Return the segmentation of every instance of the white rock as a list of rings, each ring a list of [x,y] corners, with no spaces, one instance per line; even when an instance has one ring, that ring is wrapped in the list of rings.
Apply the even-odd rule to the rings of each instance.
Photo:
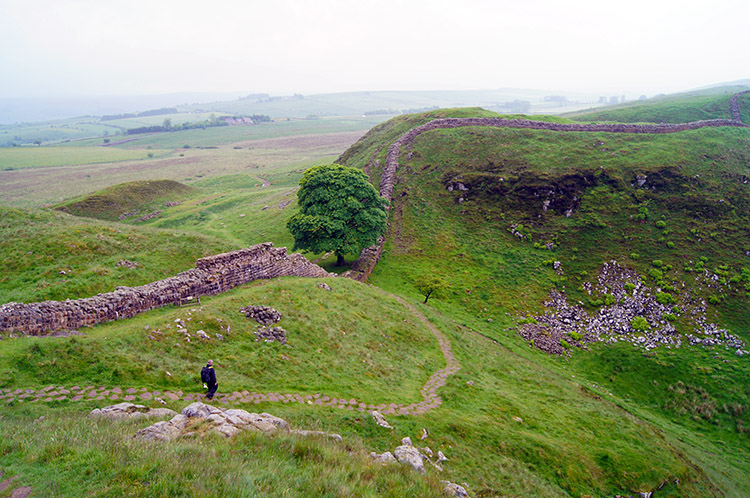
[[[193,417],[206,418],[210,415],[216,413],[220,413],[221,410],[210,405],[205,404],[200,402],[194,402],[183,409],[182,414],[188,417]]]
[[[446,481],[439,481],[444,484],[445,484],[444,493],[446,496],[460,498],[468,498],[468,494],[464,487],[457,484]]]
[[[375,452],[371,452],[370,457],[374,460],[379,463],[385,464],[392,463],[397,463],[397,460],[391,452],[385,452],[382,454],[378,454]]]
[[[392,429],[394,428],[386,421],[386,420],[381,413],[377,411],[376,411],[371,412],[371,413],[377,425],[385,428]]]
[[[168,441],[174,439],[179,436],[181,432],[179,428],[176,427],[167,421],[162,421],[140,430],[136,433],[135,437],[139,439],[149,440]]]
[[[401,463],[408,464],[417,471],[421,473],[425,472],[424,464],[422,456],[417,448],[413,447],[409,438],[405,438],[402,441],[408,440],[408,444],[404,444],[396,448],[393,453],[396,459]]]

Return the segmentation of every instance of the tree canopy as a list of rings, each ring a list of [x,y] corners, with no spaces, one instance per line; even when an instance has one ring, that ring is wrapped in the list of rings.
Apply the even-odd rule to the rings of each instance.
[[[385,200],[381,198],[364,173],[355,168],[332,164],[314,167],[306,171],[299,183],[300,187],[297,194],[300,211],[289,220],[287,227],[295,239],[294,250],[301,249],[317,253],[326,252],[334,252],[337,256],[337,265],[344,265],[344,255],[360,252],[364,248],[376,243],[378,238],[385,233],[387,217]]]
[[[425,297],[424,303],[426,303],[431,296],[435,297],[439,297],[445,293],[449,287],[448,283],[441,277],[430,275],[420,275],[415,281],[415,286]]]

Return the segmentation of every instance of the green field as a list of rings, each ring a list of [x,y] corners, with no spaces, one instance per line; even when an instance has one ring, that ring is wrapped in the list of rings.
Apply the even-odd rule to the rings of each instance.
[[[251,283],[187,308],[165,308],[83,330],[85,337],[0,339],[0,390],[79,385],[201,392],[197,369],[210,357],[216,360],[221,392],[248,391],[330,395],[373,403],[417,403],[428,378],[447,364],[431,327],[447,338],[461,368],[438,390],[442,405],[421,415],[387,415],[394,431],[378,428],[369,414],[318,405],[267,402],[242,408],[281,416],[294,426],[342,434],[344,443],[247,433],[232,439],[185,437],[169,444],[142,444],[131,437],[145,422],[88,421],[84,415],[104,401],[0,402],[4,433],[0,445],[0,467],[8,476],[17,475],[40,496],[203,496],[208,494],[229,496],[441,496],[441,480],[467,484],[470,497],[545,497],[628,496],[647,491],[659,497],[749,497],[750,361],[721,346],[644,349],[626,342],[568,347],[563,355],[549,355],[519,335],[519,325],[545,312],[544,300],[555,289],[593,315],[605,309],[608,296],[585,290],[595,284],[603,264],[614,259],[638,275],[641,283],[664,294],[706,302],[705,319],[750,343],[749,287],[750,187],[747,183],[750,131],[740,128],[708,128],[661,136],[469,127],[424,132],[401,158],[385,250],[367,285],[343,278],[327,280],[332,291],[321,290],[316,279],[287,278]],[[388,146],[405,131],[437,117],[496,116],[488,110],[469,108],[400,116],[375,126],[357,142],[363,121],[304,120],[249,127],[224,127],[154,135],[103,150],[154,155],[141,160],[0,172],[4,205],[0,213],[0,253],[6,268],[0,278],[0,303],[81,297],[156,280],[190,268],[199,257],[268,241],[291,248],[286,222],[296,211],[296,184],[307,167],[335,160],[367,171],[378,186]],[[441,472],[429,465],[425,476],[368,460],[367,453],[393,450],[403,436],[448,456]],[[255,341],[253,324],[237,310],[250,304],[271,306],[282,312],[289,346]],[[415,283],[425,275],[442,278],[448,289],[425,303]],[[180,319],[224,340],[186,340],[173,324]],[[686,313],[674,318],[678,334],[699,334],[697,317]],[[78,204],[78,217],[37,206],[65,200],[68,211]],[[633,121],[648,121],[663,108],[647,102]],[[123,210],[161,214],[143,223]],[[335,257],[307,254],[330,270]],[[196,464],[207,459],[221,463],[222,472]],[[166,401],[169,407],[181,411],[187,401]],[[140,264],[136,268],[117,267],[121,259]],[[76,183],[87,174],[92,180],[83,189]],[[149,185],[156,178],[183,182]],[[430,437],[418,441],[424,427]]]
[[[39,168],[51,166],[74,166],[104,163],[110,163],[130,160],[147,159],[148,153],[141,150],[124,150],[108,147],[83,146],[85,147],[48,147],[0,148],[0,170],[9,171],[27,168]]]

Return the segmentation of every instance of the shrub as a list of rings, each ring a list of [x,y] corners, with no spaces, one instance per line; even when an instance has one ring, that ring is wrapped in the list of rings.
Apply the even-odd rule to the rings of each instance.
[[[611,294],[606,294],[604,297],[604,304],[608,306],[609,306],[613,305],[616,301],[616,298]]]
[[[710,295],[708,299],[709,303],[716,305],[721,303],[721,299],[719,296],[715,295]]]
[[[538,322],[535,318],[530,316],[522,319],[519,322],[519,324],[538,324]]]
[[[663,273],[661,270],[655,269],[651,269],[648,273],[651,278],[656,281],[660,281],[663,280]]]
[[[637,260],[639,258],[639,254],[635,252],[631,253],[630,254],[630,258],[633,260]]]
[[[664,319],[670,322],[672,322],[676,321],[677,318],[675,314],[671,313],[665,313],[663,316]]]
[[[561,339],[560,342],[561,345],[566,349],[570,349],[571,346],[570,345],[565,339]]]
[[[658,292],[656,296],[656,300],[661,304],[673,304],[677,301],[676,300],[672,294],[665,292]]]
[[[675,245],[674,242],[670,241],[667,241],[666,246],[667,244],[667,247],[671,249],[672,247],[673,249]]]
[[[638,331],[644,332],[650,328],[648,322],[645,317],[641,316],[636,316],[631,320],[630,324],[632,329]]]
[[[657,268],[659,268],[663,266],[663,261],[661,260],[653,260],[652,263],[653,266]]]
[[[656,227],[661,228],[665,228],[666,226],[666,222],[662,220],[660,220],[655,223]]]
[[[579,341],[583,338],[583,334],[577,331],[573,331],[568,335],[574,340]]]
[[[589,301],[591,306],[595,307],[599,307],[603,305],[603,300],[599,299],[594,299]]]
[[[635,289],[635,284],[629,282],[624,284],[624,287],[627,292],[630,293]]]

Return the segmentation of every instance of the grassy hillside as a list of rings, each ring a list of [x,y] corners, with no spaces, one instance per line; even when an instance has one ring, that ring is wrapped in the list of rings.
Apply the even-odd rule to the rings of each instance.
[[[595,287],[603,264],[613,259],[639,277],[639,284],[682,307],[683,298],[706,303],[705,313],[674,312],[676,333],[703,335],[700,323],[717,324],[750,344],[750,262],[749,130],[716,128],[666,135],[627,135],[470,127],[424,132],[401,157],[386,251],[367,285],[344,279],[328,279],[331,291],[320,289],[315,280],[289,278],[254,283],[202,301],[201,307],[157,309],[131,319],[85,329],[86,337],[0,339],[0,392],[75,384],[201,393],[197,370],[210,357],[216,361],[221,392],[248,391],[330,395],[376,403],[416,403],[427,378],[446,365],[433,329],[446,336],[461,367],[438,391],[442,405],[421,415],[387,415],[394,431],[378,427],[367,413],[314,405],[266,401],[236,406],[283,417],[295,427],[341,433],[344,444],[282,436],[243,435],[231,440],[184,438],[167,445],[141,444],[130,437],[144,422],[91,422],[83,417],[90,409],[109,403],[93,401],[3,402],[4,437],[0,442],[0,467],[8,476],[17,474],[40,496],[80,496],[82,491],[103,496],[201,496],[209,492],[226,496],[440,496],[440,479],[466,483],[471,497],[627,496],[653,490],[658,497],[742,497],[750,495],[750,401],[748,360],[723,347],[660,347],[650,350],[625,342],[610,344],[570,340],[562,355],[549,355],[519,335],[519,324],[533,325],[552,289],[594,316],[608,309],[613,299]],[[8,268],[0,278],[0,301],[76,297],[162,278],[192,266],[196,258],[270,239],[278,246],[292,245],[284,223],[295,212],[295,185],[311,158],[266,164],[226,176],[215,171],[189,183],[196,191],[142,225],[79,218],[62,213],[5,209],[0,214],[0,253]],[[497,116],[475,107],[401,116],[378,125],[340,156],[339,162],[365,169],[378,185],[388,146],[405,131],[437,117]],[[398,467],[373,466],[366,453],[392,450],[405,435],[416,441],[425,427],[430,435],[417,445],[446,453],[443,472],[429,466],[425,477]],[[249,304],[269,305],[282,312],[290,346],[254,341],[255,326],[237,310]],[[425,303],[415,283],[422,276],[440,277],[448,287]],[[182,319],[189,331],[205,330],[212,339],[187,341],[174,322]],[[142,264],[136,268],[116,267],[121,258]],[[168,406],[179,411],[187,402],[167,400]],[[216,153],[191,147],[180,153]],[[120,186],[109,191],[118,197],[129,186]],[[222,470],[195,462],[215,461]],[[220,154],[242,153],[225,146]]]
[[[644,284],[678,296],[686,285],[694,298],[708,302],[707,320],[728,328],[749,343],[748,286],[745,282],[750,221],[746,215],[750,194],[747,165],[749,131],[742,129],[707,129],[670,135],[620,135],[601,133],[574,133],[482,128],[461,128],[423,133],[402,157],[391,220],[391,238],[370,282],[417,299],[416,280],[423,275],[439,276],[450,285],[448,291],[432,305],[504,344],[518,349],[524,343],[514,330],[521,317],[543,312],[542,303],[551,289],[564,290],[571,302],[581,302],[590,313],[597,313],[606,296],[586,293],[584,283],[595,283],[602,264],[613,258],[639,273]],[[625,401],[620,405],[658,426],[672,443],[690,433],[689,453],[731,497],[746,494],[740,476],[750,471],[746,464],[750,396],[743,381],[750,372],[747,361],[722,348],[657,349],[647,354],[631,345],[597,346],[552,361]],[[363,167],[375,159],[385,164],[385,146],[377,152],[375,133],[380,131],[384,144],[393,141],[388,129],[399,125],[394,121],[380,126],[342,157],[347,164]],[[692,431],[723,449],[721,463],[714,463]],[[692,333],[697,324],[688,316],[677,317],[676,328],[683,333]],[[734,477],[727,482],[717,469],[734,468]],[[553,261],[561,262],[563,273],[553,271]]]
[[[147,214],[157,208],[163,207],[162,203],[177,203],[182,202],[184,198],[196,193],[196,189],[172,180],[157,180],[153,181],[136,181],[113,186],[99,192],[77,199],[69,200],[53,209],[74,215],[105,220],[116,220],[129,213],[129,218],[140,214]]]
[[[330,282],[331,293],[318,288],[314,281],[292,278],[256,284],[205,300],[200,308],[156,310],[127,321],[107,324],[86,330],[85,338],[49,339],[32,338],[5,344],[2,368],[15,372],[5,387],[84,384],[199,391],[196,369],[208,356],[216,359],[222,392],[245,389],[310,394],[318,392],[376,402],[418,401],[418,389],[430,373],[444,365],[434,339],[405,307],[380,290],[344,279]],[[394,432],[378,428],[369,416],[327,407],[266,403],[252,408],[280,415],[295,426],[341,433],[352,456],[350,476],[370,472],[362,453],[392,449],[404,435],[415,438],[424,426],[431,435],[423,444],[445,452],[449,459],[442,474],[430,468],[427,480],[419,483],[400,471],[390,477],[405,496],[429,496],[429,488],[437,478],[469,483],[476,496],[548,496],[611,495],[631,490],[650,490],[664,481],[664,496],[696,495],[710,496],[716,492],[704,473],[692,466],[684,450],[662,439],[657,428],[629,412],[622,400],[578,379],[569,368],[551,364],[538,353],[493,342],[429,307],[422,307],[432,323],[449,337],[463,369],[441,391],[443,407],[421,416],[389,416]],[[67,480],[98,490],[115,475],[123,485],[137,483],[132,496],[170,496],[175,490],[198,485],[215,474],[210,465],[175,475],[177,451],[206,456],[209,447],[235,452],[244,442],[280,466],[294,456],[282,438],[263,442],[255,438],[210,444],[187,440],[153,449],[165,458],[157,460],[127,437],[140,427],[135,423],[98,423],[85,432],[80,417],[97,403],[61,401],[35,412],[24,403],[4,407],[7,419],[18,431],[4,441],[3,466],[33,481],[51,480],[62,497],[71,492]],[[236,310],[247,304],[271,304],[285,316],[280,323],[288,332],[289,347],[253,341],[253,325]],[[345,476],[329,476],[328,466],[339,460],[339,449],[317,444],[307,451],[331,456],[299,462],[302,468],[281,475],[301,484],[283,486],[292,495],[306,495],[297,486],[318,486],[313,467],[338,483]],[[124,468],[105,465],[96,474],[58,474],[67,461],[87,469],[86,458],[104,459],[113,454],[126,456]],[[24,420],[47,412],[46,431],[61,431],[62,446],[40,440],[21,429]],[[188,342],[172,327],[176,318],[184,319],[189,330],[203,328],[213,337],[220,331],[226,339]],[[378,471],[372,479],[353,478],[349,486],[368,486],[367,481],[385,479]],[[336,488],[314,496],[347,496],[346,488]],[[268,492],[269,496],[284,496],[279,488]],[[18,451],[22,440],[26,451],[26,459]],[[254,471],[261,476],[267,475],[262,466]],[[146,339],[158,330],[159,340]],[[230,494],[238,484],[227,484]]]
[[[121,224],[74,217],[66,214],[47,211],[28,211],[0,207],[0,254],[5,265],[0,280],[0,303],[12,301],[29,302],[84,297],[114,290],[116,286],[130,286],[139,285],[170,276],[193,267],[196,259],[239,247],[216,238],[193,233],[130,227]],[[135,267],[117,265],[121,260],[136,263]]]
[[[565,114],[565,116],[578,121],[597,121],[675,123],[713,119],[732,119],[729,103],[730,97],[735,93],[747,90],[749,87],[721,87],[704,90],[656,97],[646,100],[605,107],[601,109],[585,110]],[[742,120],[746,123],[750,123],[750,96],[746,95],[739,98]]]

